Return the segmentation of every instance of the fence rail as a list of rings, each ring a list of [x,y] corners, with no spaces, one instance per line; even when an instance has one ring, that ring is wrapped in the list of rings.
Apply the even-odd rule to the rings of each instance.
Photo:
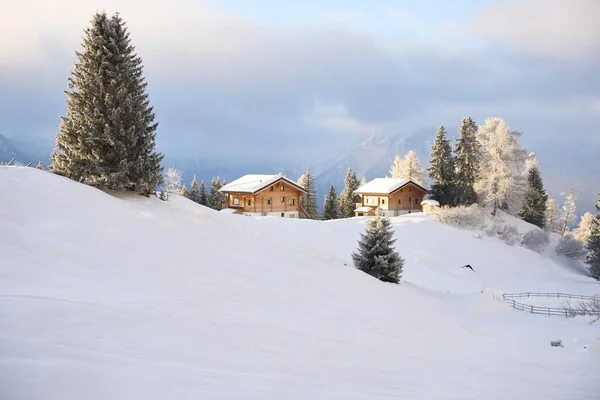
[[[579,316],[596,316],[600,315],[600,312],[592,312],[575,309],[560,308],[554,307],[544,307],[525,304],[514,300],[514,298],[534,297],[539,298],[561,298],[570,299],[591,300],[600,298],[598,295],[590,296],[561,293],[536,293],[528,292],[526,293],[507,293],[503,294],[503,299],[515,309],[531,313],[552,316],[561,316],[566,318]]]

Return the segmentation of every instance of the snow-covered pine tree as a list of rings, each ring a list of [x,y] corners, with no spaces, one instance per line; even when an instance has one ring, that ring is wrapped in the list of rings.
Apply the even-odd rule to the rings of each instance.
[[[304,187],[307,192],[307,194],[301,196],[300,199],[299,204],[302,210],[301,215],[310,219],[318,219],[319,215],[317,205],[317,194],[314,179],[309,167],[304,175],[302,175],[297,182],[300,186]]]
[[[585,262],[589,265],[591,275],[595,279],[600,281],[600,195],[599,193],[597,200],[596,208],[597,212],[592,222],[591,234],[588,240],[587,245],[588,255]]]
[[[518,216],[525,221],[535,225],[541,228],[545,228],[546,216],[546,203],[548,200],[548,196],[544,188],[539,168],[535,157],[529,157],[527,164],[527,181],[528,187],[521,209]]]
[[[334,185],[332,184],[324,200],[322,218],[324,220],[338,219],[340,216],[340,209],[336,190]]]
[[[200,203],[200,193],[199,188],[198,181],[195,175],[194,176],[191,183],[189,194],[189,199],[197,203]]]
[[[218,191],[225,185],[225,181],[220,179],[219,177],[214,177],[211,182],[211,186],[210,191],[208,197],[208,206],[216,210],[222,210],[222,205],[226,203],[227,199],[226,195]]]
[[[409,179],[422,186],[426,178],[426,175],[420,164],[420,162],[414,150],[410,150],[402,160],[397,155],[394,161],[394,164],[391,169],[390,172],[392,178],[401,179]]]
[[[394,160],[389,172],[390,176],[393,178],[401,179],[402,178],[403,170],[403,162],[402,158],[398,155],[395,155]]]
[[[457,192],[456,187],[455,163],[450,144],[446,137],[446,132],[443,125],[438,128],[435,140],[432,148],[430,166],[428,169],[428,175],[432,181],[430,197],[443,205],[454,206]]]
[[[67,93],[67,114],[61,118],[60,130],[56,138],[56,146],[52,154],[51,171],[74,180],[112,189],[134,191],[147,196],[162,182],[162,168],[160,164],[164,156],[155,151],[155,134],[158,124],[154,122],[154,114],[145,91],[148,84],[144,82],[142,60],[134,52],[125,23],[117,13],[110,18],[103,12],[94,15],[90,27],[84,31],[83,51],[76,53],[77,61],[69,81],[69,89]]]
[[[568,233],[571,226],[575,223],[577,219],[576,208],[576,198],[572,190],[568,192],[560,194],[564,197],[563,205],[561,209],[559,214],[558,233],[562,236]]]
[[[545,229],[550,232],[559,233],[559,215],[557,203],[554,199],[548,199],[546,203],[545,220]]]
[[[352,253],[352,258],[356,268],[376,278],[386,282],[398,283],[401,277],[404,261],[393,247],[396,239],[393,239],[393,233],[390,219],[386,217],[381,209],[378,209],[376,217],[367,221],[365,234],[361,233],[357,251]]]
[[[183,197],[188,198],[190,198],[189,193],[187,189],[187,187],[185,183],[183,183],[180,188],[178,194]]]
[[[478,175],[481,155],[481,146],[477,139],[477,126],[471,117],[467,117],[462,119],[459,131],[460,137],[456,140],[455,151],[456,179],[457,191],[457,204],[464,205],[470,205],[477,202],[477,197],[474,189],[474,185]]]
[[[206,187],[204,180],[202,180],[200,185],[199,196],[199,204],[206,206],[208,205],[208,199]]]
[[[511,212],[520,208],[522,181],[522,174],[524,170],[527,157],[527,151],[519,146],[518,139],[521,133],[510,130],[502,118],[495,117],[486,119],[485,124],[478,128],[477,139],[481,146],[481,159],[478,176],[474,187],[480,202],[493,207],[492,215],[495,215],[498,208]]]
[[[573,231],[574,238],[580,241],[585,244],[587,244],[588,240],[592,233],[592,228],[594,217],[593,213],[587,212],[581,217],[578,227]]]
[[[349,167],[345,179],[345,186],[343,191],[340,195],[339,202],[339,212],[340,210],[339,218],[350,218],[354,216],[354,211],[356,207],[356,203],[360,201],[360,197],[354,193],[360,185],[355,173]]]

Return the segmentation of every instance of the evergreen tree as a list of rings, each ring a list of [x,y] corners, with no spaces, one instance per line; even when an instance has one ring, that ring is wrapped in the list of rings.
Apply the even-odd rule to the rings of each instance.
[[[430,197],[443,205],[454,206],[457,191],[455,181],[456,177],[455,172],[455,163],[450,144],[446,137],[446,132],[444,126],[439,126],[434,143],[432,147],[430,167],[428,169],[428,175],[433,182],[430,193]]]
[[[197,203],[200,203],[200,192],[198,182],[196,176],[194,176],[190,186],[189,199]]]
[[[518,144],[519,132],[509,130],[503,118],[488,118],[483,126],[478,129],[477,140],[482,145],[481,162],[479,168],[479,174],[475,182],[475,188],[479,201],[493,207],[492,215],[495,215],[498,208],[509,211],[519,209],[522,189],[522,173],[525,167],[528,152]]]
[[[588,254],[586,262],[589,265],[591,274],[593,278],[600,281],[600,193],[598,196],[596,207],[595,205],[598,214],[594,216],[594,218],[592,222],[591,233],[588,239],[587,246]]]
[[[481,146],[477,139],[477,126],[470,116],[462,120],[459,130],[460,137],[457,139],[455,147],[456,181],[458,191],[457,196],[457,204],[466,205],[470,205],[477,202],[477,198],[474,187],[479,171],[481,152]]]
[[[218,191],[225,185],[225,181],[220,179],[218,176],[212,179],[211,185],[210,192],[208,196],[208,206],[216,210],[221,210],[223,205],[228,201],[226,195]]]
[[[329,191],[324,200],[322,219],[325,220],[338,219],[340,216],[340,209],[337,196],[337,193],[334,185],[332,184]]]
[[[200,185],[199,196],[199,204],[206,206],[208,205],[208,198],[207,194],[206,187],[204,180],[202,180]]]
[[[179,195],[186,198],[190,198],[187,188],[185,183],[183,183],[179,190]]]
[[[112,189],[134,191],[148,196],[162,180],[161,162],[164,157],[155,151],[155,134],[158,124],[154,122],[154,114],[145,92],[147,84],[142,75],[142,60],[135,54],[124,22],[117,13],[110,18],[104,13],[96,13],[84,34],[82,52],[77,52],[77,62],[69,81],[69,89],[67,93],[67,113],[61,120],[60,129],[56,139],[56,147],[52,154],[51,171],[71,179]]]
[[[545,228],[546,218],[546,202],[548,201],[548,197],[544,187],[539,168],[536,163],[532,163],[528,164],[527,177],[528,188],[521,209],[518,216],[525,221],[535,225],[541,228]]]
[[[301,215],[310,219],[318,219],[319,215],[317,207],[317,194],[314,179],[309,167],[304,175],[302,175],[297,182],[300,186],[304,187],[307,192],[307,194],[302,195],[299,202],[302,211]],[[308,215],[303,215],[306,213]]]
[[[563,193],[560,195],[564,196],[564,201],[563,206],[559,214],[558,233],[562,236],[568,233],[571,226],[575,223],[577,219],[576,208],[576,199],[574,193],[570,190],[567,194]]]
[[[355,192],[360,185],[355,173],[349,167],[345,179],[345,186],[343,191],[340,195],[339,202],[339,218],[350,218],[354,216],[354,211],[356,207],[356,203],[361,200],[360,196],[355,194]]]
[[[550,232],[559,233],[559,215],[557,203],[554,199],[548,199],[546,203],[545,220],[545,229]]]
[[[401,277],[404,261],[397,252],[393,248],[396,239],[393,239],[393,233],[390,219],[386,217],[381,209],[378,209],[376,217],[366,222],[366,232],[361,234],[361,238],[358,243],[358,250],[352,253],[352,257],[356,268],[376,278],[386,282],[398,283]]]

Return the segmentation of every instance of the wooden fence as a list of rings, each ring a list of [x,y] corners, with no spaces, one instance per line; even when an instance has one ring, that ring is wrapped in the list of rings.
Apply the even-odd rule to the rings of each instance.
[[[525,311],[534,314],[538,314],[552,316],[561,316],[567,318],[579,315],[599,316],[600,312],[586,312],[581,310],[564,308],[548,307],[543,307],[525,304],[514,300],[514,298],[534,297],[539,298],[559,298],[585,300],[591,300],[600,298],[600,296],[590,296],[562,293],[535,293],[529,292],[525,293],[504,293],[502,298],[514,308],[521,311]]]

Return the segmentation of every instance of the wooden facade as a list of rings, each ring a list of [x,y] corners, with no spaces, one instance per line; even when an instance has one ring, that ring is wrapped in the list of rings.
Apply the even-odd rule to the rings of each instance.
[[[223,205],[223,208],[237,209],[236,214],[278,215],[282,217],[298,217],[301,211],[299,205],[300,197],[305,192],[296,185],[292,185],[282,178],[254,193],[240,192],[224,192],[227,197],[227,203]]]
[[[421,212],[421,202],[428,193],[425,189],[411,182],[405,185],[388,194],[384,193],[368,193],[360,194],[361,198],[361,203],[356,204],[357,211],[354,213],[357,216],[368,216],[375,215],[375,209],[380,208],[389,213],[387,214],[393,216],[406,213]],[[360,209],[364,209],[365,206],[373,209],[370,211],[358,211]]]

